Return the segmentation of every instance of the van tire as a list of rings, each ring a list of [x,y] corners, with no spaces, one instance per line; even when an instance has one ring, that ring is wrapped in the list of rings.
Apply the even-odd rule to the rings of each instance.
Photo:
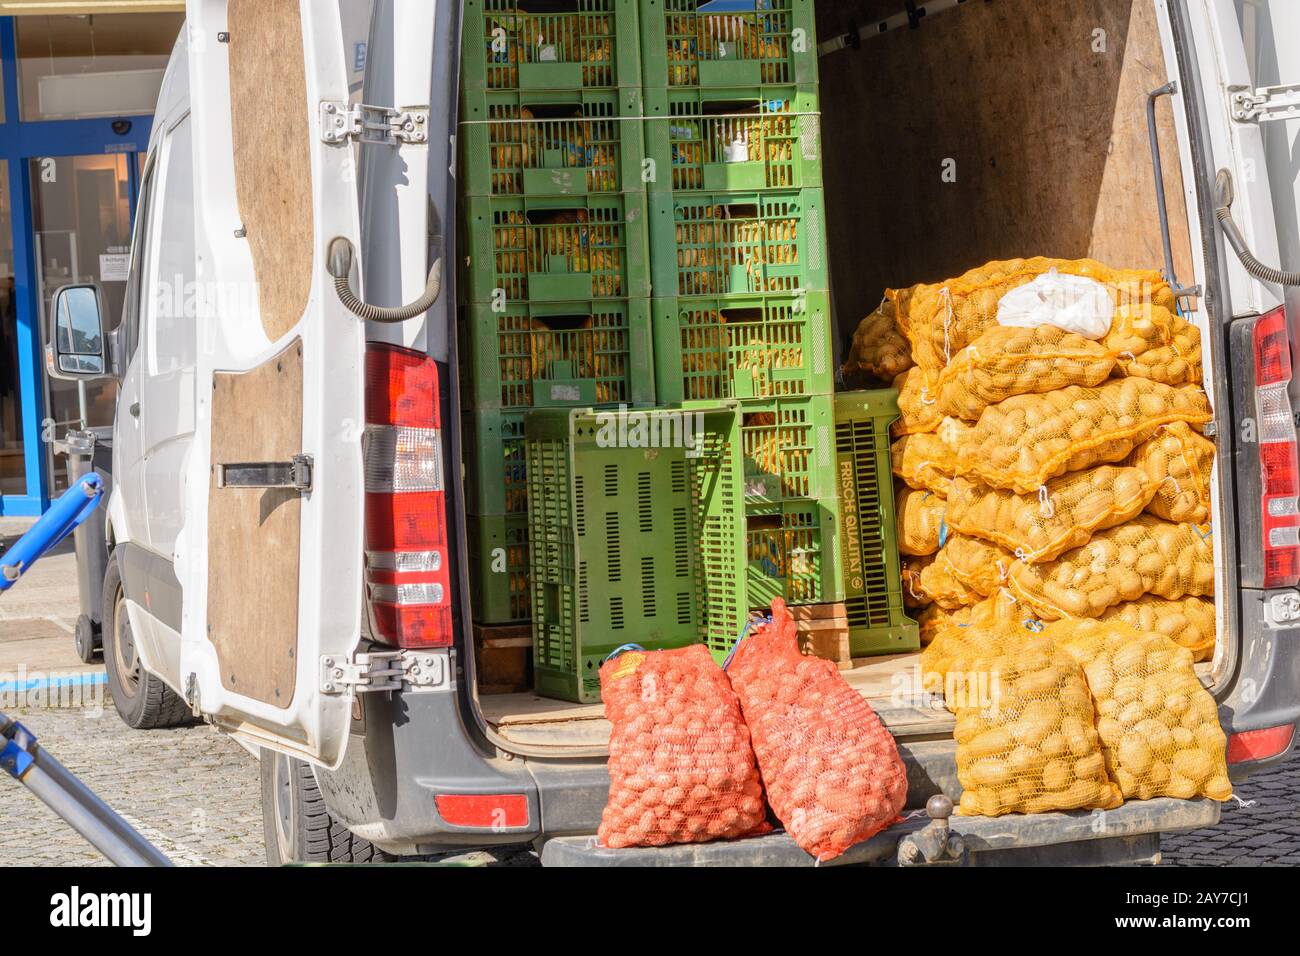
[[[270,867],[292,863],[382,863],[396,859],[366,840],[354,835],[330,813],[317,784],[311,766],[303,761],[263,748],[260,761],[262,808],[266,862]]]
[[[192,722],[192,715],[184,699],[158,677],[144,670],[137,653],[126,608],[120,573],[115,554],[110,553],[103,588],[103,621],[101,629],[104,660],[108,686],[115,708],[124,723],[133,729],[157,729],[174,727]]]

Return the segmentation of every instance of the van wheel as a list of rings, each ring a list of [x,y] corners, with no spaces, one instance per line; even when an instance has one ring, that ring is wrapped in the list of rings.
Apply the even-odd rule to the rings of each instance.
[[[102,636],[103,650],[108,686],[115,707],[122,720],[132,729],[156,729],[178,726],[192,721],[191,713],[184,699],[159,678],[143,669],[134,640],[117,562],[114,555],[110,554],[104,582]]]
[[[267,865],[278,866],[289,863],[326,862],[351,863],[380,863],[396,859],[365,840],[355,836],[331,815],[316,783],[311,767],[303,761],[264,749],[260,761],[264,839]]]

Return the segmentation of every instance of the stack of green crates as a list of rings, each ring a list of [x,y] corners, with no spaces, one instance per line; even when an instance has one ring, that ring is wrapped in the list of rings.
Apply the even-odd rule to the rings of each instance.
[[[650,230],[656,391],[660,401],[733,400],[740,402],[746,512],[747,600],[752,608],[765,608],[777,596],[794,605],[838,602],[845,596],[840,570],[840,518],[834,463],[834,379],[813,2],[809,0],[760,0],[748,11],[702,12],[703,0],[640,0]]]
[[[654,404],[646,193],[639,175],[645,152],[637,0],[548,0],[534,4],[512,0],[465,0],[463,25],[460,166],[463,183],[463,380],[469,382],[464,422],[473,611],[480,624],[525,622],[530,616],[526,465],[523,448],[525,415],[534,408]]]
[[[744,597],[742,471],[736,406],[701,403],[693,407],[638,410],[549,409],[530,412],[526,424],[528,518],[536,690],[543,695],[587,703],[600,700],[599,665],[613,651],[629,642],[650,651],[704,642],[720,662],[729,651],[747,616]]]

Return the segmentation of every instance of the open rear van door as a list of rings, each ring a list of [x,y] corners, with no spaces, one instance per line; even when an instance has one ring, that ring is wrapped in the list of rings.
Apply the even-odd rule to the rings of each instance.
[[[1300,183],[1291,168],[1291,149],[1300,134],[1300,45],[1294,41],[1300,28],[1300,5],[1287,0],[1154,0],[1162,22],[1167,62],[1179,65],[1170,77],[1182,80],[1174,95],[1181,143],[1190,144],[1182,98],[1194,80],[1205,129],[1191,131],[1202,135],[1207,149],[1197,174],[1213,208],[1223,203],[1215,184],[1229,183],[1232,217],[1249,252],[1272,269],[1295,269],[1300,259]],[[1296,291],[1250,274],[1220,231],[1218,241],[1225,247],[1230,316],[1270,312]],[[1220,227],[1212,220],[1200,223],[1200,229],[1217,231]],[[1289,308],[1293,325],[1300,314]],[[1193,236],[1195,246],[1201,251],[1199,236]]]
[[[362,616],[364,324],[341,305],[326,265],[332,240],[342,236],[360,250],[354,153],[340,118],[347,115],[349,77],[338,4],[302,0],[191,0],[187,8],[196,184],[198,362],[195,447],[186,471],[185,526],[177,545],[177,572],[183,588],[181,688],[192,708],[251,746],[264,746],[332,768],[341,762],[351,716],[352,692],[338,683],[323,691],[322,659],[346,662],[358,645]]]

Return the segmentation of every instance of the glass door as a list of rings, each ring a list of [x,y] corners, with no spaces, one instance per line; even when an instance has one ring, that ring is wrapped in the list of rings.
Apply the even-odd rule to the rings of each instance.
[[[0,161],[0,494],[17,496],[26,494],[26,480],[21,408],[22,394],[19,369],[18,318],[12,235],[11,197],[7,163]]]
[[[32,188],[33,245],[39,324],[42,348],[48,333],[47,320],[56,290],[65,284],[94,282],[101,287],[105,311],[105,331],[115,328],[121,320],[130,250],[132,197],[131,154],[114,154],[42,157],[29,159]],[[46,418],[43,429],[51,495],[66,487],[65,469],[55,466],[49,440],[70,428],[112,425],[117,389],[112,379],[78,383],[57,380],[44,376]]]

